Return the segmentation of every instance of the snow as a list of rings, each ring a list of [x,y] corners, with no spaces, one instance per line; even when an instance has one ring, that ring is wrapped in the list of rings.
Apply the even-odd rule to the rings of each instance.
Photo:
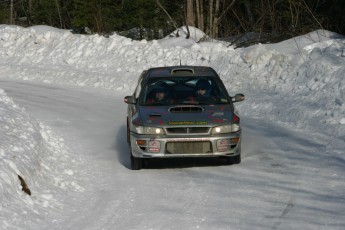
[[[215,229],[344,229],[345,153],[345,37],[328,31],[320,30],[275,44],[262,44],[236,49],[224,42],[213,41],[196,43],[204,36],[201,31],[191,28],[192,39],[171,36],[155,41],[135,41],[115,34],[107,38],[97,35],[75,35],[68,31],[45,26],[25,28],[0,24],[0,229]],[[245,93],[246,101],[235,105],[241,114],[243,129],[243,159],[240,165],[227,166],[211,160],[181,161],[153,161],[148,168],[137,172],[129,170],[128,150],[125,134],[125,122],[126,106],[123,102],[123,97],[132,93],[141,72],[150,67],[181,64],[211,66],[219,73],[230,94]],[[23,192],[18,175],[24,179],[31,192],[31,197]]]

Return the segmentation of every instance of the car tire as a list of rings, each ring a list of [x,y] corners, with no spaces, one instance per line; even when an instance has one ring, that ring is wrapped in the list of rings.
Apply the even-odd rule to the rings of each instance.
[[[130,155],[131,165],[131,169],[134,170],[138,170],[142,169],[143,165],[143,161],[142,158],[139,158],[135,157],[131,154],[130,153],[131,157]]]
[[[241,162],[241,154],[238,155],[234,157],[233,158],[233,164],[240,164]]]
[[[241,162],[241,154],[239,154],[239,155],[231,157],[228,157],[227,159],[227,163],[231,165],[234,164],[240,164]]]
[[[126,132],[127,135],[127,143],[130,144],[130,133],[128,121],[128,116],[126,120],[127,124],[127,129],[126,127],[127,133]]]

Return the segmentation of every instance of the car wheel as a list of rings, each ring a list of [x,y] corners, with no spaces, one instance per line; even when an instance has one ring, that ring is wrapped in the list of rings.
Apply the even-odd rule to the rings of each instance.
[[[130,144],[130,133],[128,121],[128,116],[127,118],[127,143]]]
[[[139,170],[141,169],[143,165],[143,161],[142,158],[139,158],[135,157],[131,154],[130,153],[131,157],[130,155],[131,165],[131,169],[134,170]]]
[[[227,159],[227,163],[232,165],[233,164],[240,164],[241,162],[241,154],[239,154],[239,155],[231,157],[228,157]]]

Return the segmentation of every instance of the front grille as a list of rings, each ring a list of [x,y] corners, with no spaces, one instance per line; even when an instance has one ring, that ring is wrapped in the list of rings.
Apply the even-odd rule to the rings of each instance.
[[[201,141],[197,142],[170,142],[166,143],[166,153],[175,154],[207,154],[212,153],[212,147],[211,142],[207,141]]]
[[[204,134],[209,132],[209,127],[176,127],[172,128],[168,128],[166,129],[169,135],[170,134]]]

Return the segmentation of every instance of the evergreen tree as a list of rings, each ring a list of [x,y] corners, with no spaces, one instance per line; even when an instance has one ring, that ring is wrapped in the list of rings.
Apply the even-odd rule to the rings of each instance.
[[[74,0],[73,2],[73,6],[71,14],[72,14],[72,25],[74,29],[78,29],[86,27],[93,28],[93,20],[92,11],[93,7],[92,7],[95,2],[95,0]]]
[[[52,26],[60,27],[59,13],[56,7],[55,1],[49,0],[33,0],[32,5],[32,10],[31,19],[34,25],[35,24],[44,24]]]
[[[136,28],[138,32],[138,39],[147,38],[159,38],[162,32],[166,35],[181,26],[186,24],[195,26],[202,30],[212,37],[222,37],[251,32],[268,35],[278,40],[284,39],[309,32],[321,28],[345,34],[345,0],[289,0],[285,1],[269,0],[176,0],[53,0],[0,0],[0,23],[12,23],[24,26],[37,25],[43,24],[66,29],[78,29],[86,27],[97,33],[110,33],[114,31],[124,31]]]

